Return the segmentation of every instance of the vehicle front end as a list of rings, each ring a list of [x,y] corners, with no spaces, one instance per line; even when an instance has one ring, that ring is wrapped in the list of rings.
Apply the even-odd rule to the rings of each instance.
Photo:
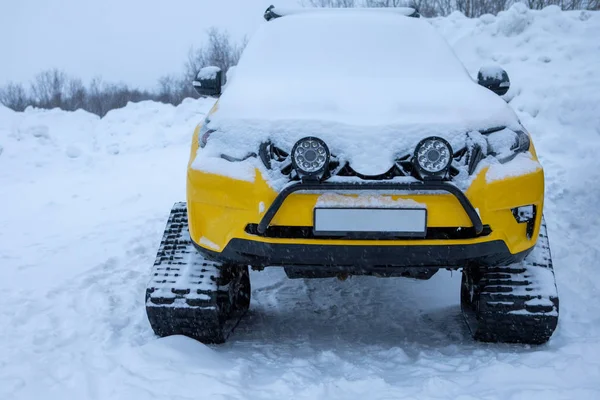
[[[354,170],[351,163],[332,154],[324,141],[311,137],[301,139],[291,148],[281,148],[272,143],[263,143],[246,158],[236,158],[223,154],[203,161],[202,148],[193,149],[188,172],[188,209],[191,237],[198,249],[209,257],[222,262],[241,263],[257,267],[272,266],[319,267],[361,273],[393,272],[394,267],[434,267],[457,268],[473,263],[489,265],[504,265],[521,261],[535,245],[543,208],[544,177],[528,133],[499,128],[493,132],[462,134],[463,145],[455,151],[449,142],[440,137],[426,138],[397,158],[388,170],[378,175],[364,175]],[[203,128],[198,126],[194,141],[197,146],[201,145]],[[495,149],[494,145],[501,146],[513,139],[507,149]]]

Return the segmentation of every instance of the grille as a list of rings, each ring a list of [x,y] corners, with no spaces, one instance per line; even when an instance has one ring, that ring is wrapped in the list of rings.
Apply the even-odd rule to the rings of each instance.
[[[334,236],[315,236],[313,232],[313,227],[309,226],[270,226],[263,236],[257,232],[258,224],[248,224],[245,229],[246,232],[252,235],[271,238],[288,239],[345,239],[352,240],[352,237]],[[468,239],[489,236],[492,232],[490,225],[484,225],[482,233],[477,235],[473,227],[431,227],[427,229],[427,233],[425,238],[410,238],[384,237],[372,240],[445,240]]]
[[[326,179],[332,176],[351,177],[357,177],[363,180],[373,181],[384,180],[390,180],[396,177],[413,177],[417,179],[421,179],[414,166],[411,153],[396,159],[394,164],[389,170],[382,174],[374,175],[364,175],[353,169],[350,163],[340,161],[336,156],[332,154],[329,166],[329,170],[324,178]],[[451,181],[460,174],[461,169],[465,171],[468,175],[472,175],[480,161],[485,157],[486,152],[477,144],[473,144],[470,148],[465,147],[453,153],[453,160],[445,180]],[[259,155],[264,165],[269,169],[278,169],[283,175],[288,176],[290,181],[296,181],[300,180],[293,168],[289,153],[275,146],[271,143],[264,143],[260,148]]]

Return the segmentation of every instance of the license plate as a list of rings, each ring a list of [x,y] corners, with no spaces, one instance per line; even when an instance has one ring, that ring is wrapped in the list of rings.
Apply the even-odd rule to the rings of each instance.
[[[408,237],[425,237],[427,224],[427,213],[425,209],[403,209],[381,208],[314,208],[314,235],[337,235],[341,236],[348,235],[374,235]]]

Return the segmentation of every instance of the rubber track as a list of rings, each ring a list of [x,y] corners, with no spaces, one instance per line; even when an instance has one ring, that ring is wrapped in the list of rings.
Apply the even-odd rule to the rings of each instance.
[[[146,309],[149,321],[155,333],[160,336],[180,334],[196,339],[204,343],[222,343],[226,340],[229,324],[228,325],[221,306],[229,301],[228,287],[220,282],[220,264],[201,258],[194,247],[189,236],[186,203],[176,203],[171,211],[151,274],[151,278],[146,291]]]
[[[475,311],[463,303],[463,313],[475,340],[494,342],[540,344],[547,342],[556,328],[558,320],[559,303],[545,223],[543,221],[535,250],[522,263],[501,267],[482,268],[480,272],[479,289],[479,310]]]

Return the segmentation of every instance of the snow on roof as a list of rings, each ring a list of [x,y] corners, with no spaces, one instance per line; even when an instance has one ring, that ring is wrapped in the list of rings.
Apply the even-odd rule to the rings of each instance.
[[[370,8],[366,7],[356,8],[341,8],[305,7],[301,8],[279,7],[270,6],[264,16],[268,20],[279,17],[300,14],[312,14],[317,13],[330,15],[336,13],[336,14],[343,13],[343,14],[356,13],[364,14],[369,13],[387,13],[398,14],[406,16],[410,16],[415,15],[416,11],[414,8],[406,7],[386,7]]]

